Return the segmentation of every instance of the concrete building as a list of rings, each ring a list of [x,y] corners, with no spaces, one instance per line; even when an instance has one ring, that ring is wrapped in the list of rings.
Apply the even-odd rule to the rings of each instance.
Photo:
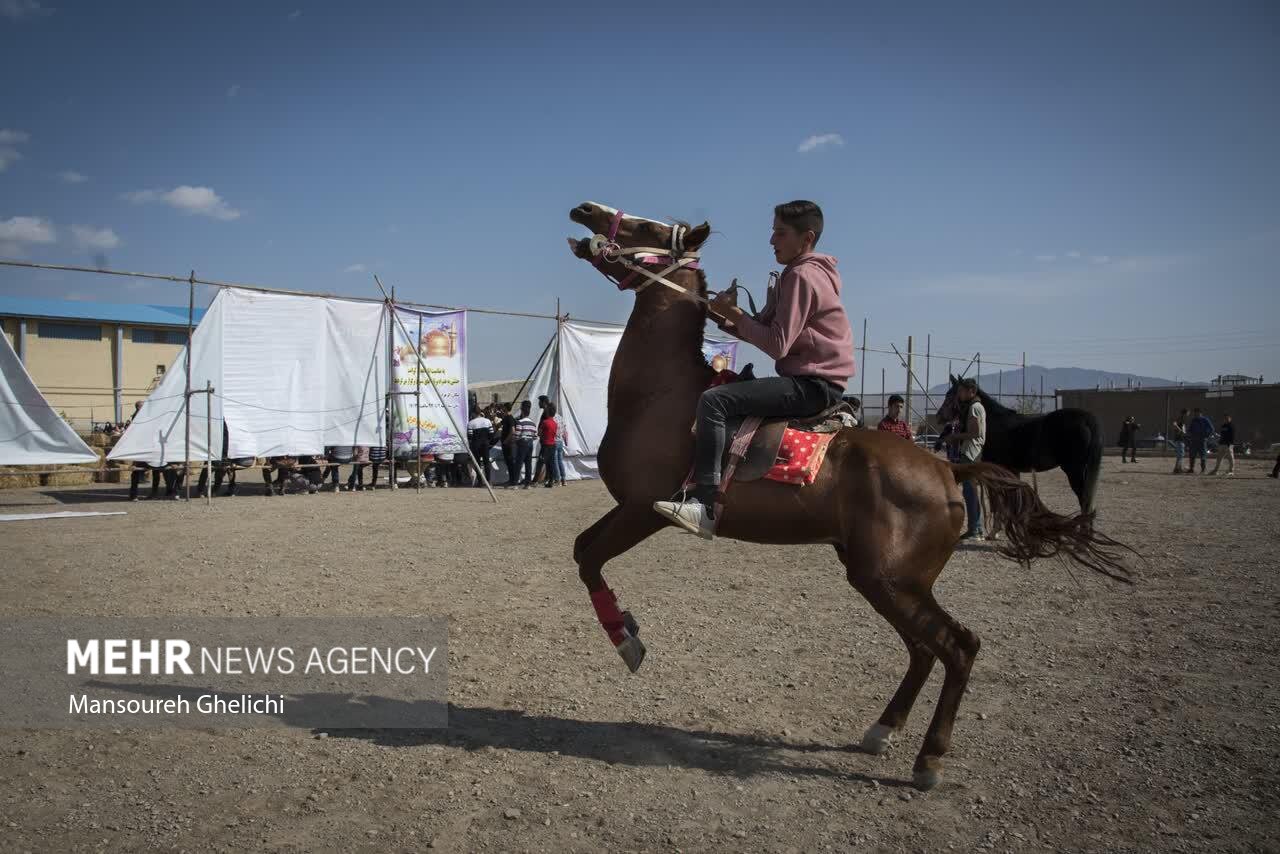
[[[1199,406],[1217,426],[1229,413],[1237,426],[1237,444],[1251,443],[1255,452],[1265,451],[1274,443],[1280,442],[1280,384],[1258,382],[1256,378],[1244,378],[1250,381],[1234,385],[1217,383],[1167,387],[1058,390],[1062,407],[1075,407],[1091,411],[1101,422],[1109,449],[1117,440],[1121,425],[1127,416],[1133,415],[1142,426],[1139,439],[1146,440],[1158,435],[1168,436],[1170,420],[1183,408],[1192,409]]]
[[[187,307],[50,300],[0,296],[0,325],[40,391],[55,409],[64,412],[77,429],[88,430],[93,423],[125,421],[132,413],[134,400],[143,400],[186,345]],[[193,318],[197,324],[205,311],[197,309]]]

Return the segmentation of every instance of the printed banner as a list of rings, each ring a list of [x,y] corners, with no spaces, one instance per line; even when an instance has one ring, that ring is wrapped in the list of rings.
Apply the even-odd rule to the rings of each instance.
[[[465,430],[468,400],[465,351],[466,312],[427,313],[396,307],[395,315],[399,322],[393,324],[392,379],[392,422],[393,444],[397,456],[411,456],[418,452],[437,453],[465,452],[466,445]],[[446,413],[453,413],[453,424]]]
[[[715,371],[727,370],[735,370],[736,356],[738,345],[738,341],[729,341],[725,342],[708,340],[704,339],[702,350],[705,358]]]

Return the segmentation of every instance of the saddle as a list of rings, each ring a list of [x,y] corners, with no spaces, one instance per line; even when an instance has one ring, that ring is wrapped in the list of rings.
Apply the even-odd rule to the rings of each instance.
[[[736,482],[750,482],[763,478],[775,468],[788,430],[806,434],[833,434],[856,423],[852,408],[843,401],[812,416],[795,419],[780,417],[761,418],[753,416],[731,421],[726,425],[727,433],[734,437],[727,447],[722,462],[722,470],[728,472],[735,456],[740,457],[732,470],[732,480]]]

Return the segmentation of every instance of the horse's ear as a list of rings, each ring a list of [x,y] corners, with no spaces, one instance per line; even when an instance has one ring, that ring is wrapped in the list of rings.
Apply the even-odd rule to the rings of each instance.
[[[957,381],[957,379],[954,375],[949,373],[949,380],[950,384],[954,385]]]
[[[708,222],[705,222],[700,225],[690,228],[684,237],[684,244],[687,249],[696,249],[702,245],[708,238],[711,232],[711,228]]]

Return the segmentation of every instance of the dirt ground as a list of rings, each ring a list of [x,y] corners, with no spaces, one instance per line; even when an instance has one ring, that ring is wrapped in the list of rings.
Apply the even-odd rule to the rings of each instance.
[[[1,523],[0,614],[206,615],[433,614],[450,618],[450,728],[436,731],[317,732],[261,729],[5,730],[0,771],[0,850],[556,851],[1086,850],[1279,851],[1280,838],[1279,483],[1264,477],[1271,462],[1243,461],[1235,478],[1171,477],[1163,460],[1126,465],[1108,458],[1100,491],[1100,526],[1147,558],[1132,590],[1049,560],[1024,571],[981,545],[959,550],[939,582],[939,600],[983,639],[941,786],[925,795],[910,787],[911,767],[942,679],[937,667],[900,742],[885,756],[864,755],[856,746],[900,680],[908,659],[897,637],[849,587],[829,547],[764,548],[664,532],[606,567],[608,580],[641,623],[650,656],[631,676],[599,629],[570,557],[573,537],[608,507],[599,482],[502,494],[495,508],[480,489],[263,498],[260,484],[215,503],[125,502],[109,488],[0,491],[0,512],[125,508],[128,516]],[[1073,506],[1064,478],[1041,476],[1040,491],[1055,509]]]

